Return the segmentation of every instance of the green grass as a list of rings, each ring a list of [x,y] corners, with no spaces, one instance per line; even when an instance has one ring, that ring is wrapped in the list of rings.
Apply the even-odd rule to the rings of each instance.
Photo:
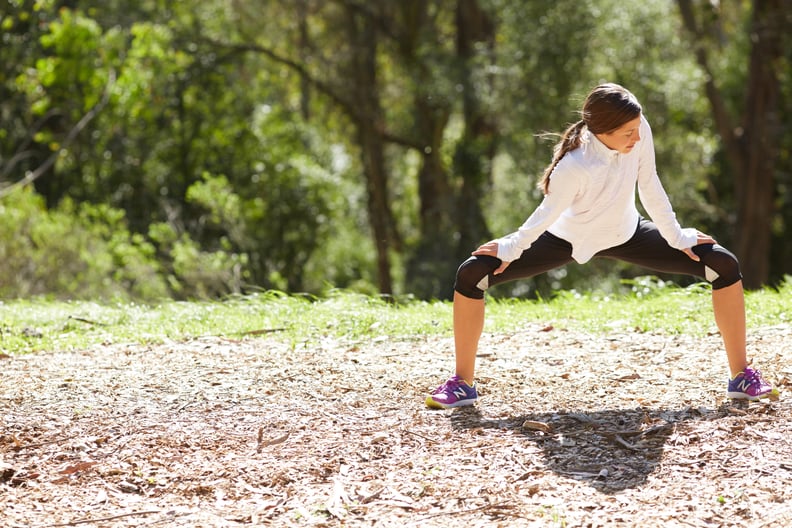
[[[209,336],[236,338],[259,335],[270,335],[295,345],[327,336],[359,341],[381,338],[415,338],[426,335],[452,335],[452,304],[448,302],[424,302],[407,299],[393,302],[341,291],[321,299],[271,292],[213,302],[165,302],[153,306],[138,304],[99,304],[91,302],[65,302],[41,300],[19,300],[0,303],[0,350],[5,353],[21,353],[83,349],[114,343],[160,343]],[[709,288],[702,285],[682,288],[646,277],[627,284],[630,293],[613,297],[597,292],[562,291],[549,300],[488,299],[485,332],[515,332],[529,323],[595,333],[634,331],[704,335],[714,329]],[[746,310],[749,327],[788,324],[792,315],[792,280],[787,280],[781,287],[746,293]]]

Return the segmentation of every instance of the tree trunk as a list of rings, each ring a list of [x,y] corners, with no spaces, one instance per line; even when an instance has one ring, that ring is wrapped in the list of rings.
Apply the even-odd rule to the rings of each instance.
[[[425,55],[427,49],[438,50],[436,21],[432,15],[432,3],[425,0],[404,0],[398,4],[398,28],[395,32],[400,57],[409,73],[413,107],[411,111],[414,121],[411,147],[420,153],[421,163],[417,173],[418,189],[420,238],[415,246],[411,248],[405,264],[405,287],[413,294],[420,298],[452,298],[453,274],[458,263],[454,253],[456,228],[454,224],[455,192],[442,153],[444,133],[452,111],[452,102],[443,94],[438,94],[436,84],[423,81],[432,77]],[[433,52],[433,57],[442,57],[442,52],[438,55]]]
[[[390,295],[393,291],[390,251],[397,236],[394,231],[388,191],[388,175],[385,162],[384,143],[381,130],[384,117],[380,102],[376,63],[377,47],[377,32],[373,23],[354,9],[347,8],[347,25],[352,55],[350,61],[351,89],[354,94],[353,100],[357,101],[359,118],[354,119],[367,191],[367,207],[377,259],[378,284],[380,293]]]
[[[495,28],[490,18],[480,7],[477,0],[458,0],[455,11],[456,55],[448,58],[456,67],[456,84],[461,87],[464,132],[454,154],[452,174],[460,180],[458,185],[453,182],[441,160],[440,151],[451,109],[448,103],[433,97],[422,84],[417,85],[414,100],[418,139],[423,148],[423,162],[418,174],[419,182],[421,241],[408,262],[407,282],[412,292],[422,298],[452,298],[453,275],[457,267],[489,234],[481,207],[482,199],[491,183],[491,167],[496,148],[494,127],[481,103],[475,77],[476,44],[484,42],[491,48],[494,44]],[[428,3],[420,1],[402,3],[405,9],[409,38],[403,39],[401,49],[406,61],[417,71],[422,67],[416,51],[422,29],[425,33],[431,29],[423,25],[432,18],[427,15]]]
[[[490,51],[495,45],[495,27],[490,17],[480,7],[477,0],[458,0],[456,12],[457,39],[455,44],[459,63],[459,82],[462,89],[463,102],[464,132],[454,157],[455,173],[462,179],[457,211],[457,225],[459,235],[457,255],[463,256],[491,237],[482,209],[482,199],[486,197],[492,182],[492,164],[496,151],[496,127],[482,105],[474,78],[475,70],[472,62],[475,57],[476,43],[485,43]]]
[[[306,0],[299,0],[296,4],[298,23],[298,51],[300,58],[300,62],[303,64],[307,63],[307,59],[309,43],[308,24],[308,8]],[[300,75],[300,107],[301,115],[304,121],[309,121],[311,117],[310,104],[311,89],[310,79],[303,71]]]
[[[390,250],[392,246],[389,225],[389,200],[387,190],[387,176],[384,159],[384,145],[380,137],[372,128],[360,123],[357,126],[358,142],[361,149],[361,156],[366,182],[368,212],[377,258],[377,270],[379,293],[389,295],[393,293],[390,254]]]
[[[772,221],[775,214],[774,200],[775,162],[778,153],[780,128],[778,115],[780,83],[776,69],[782,54],[781,39],[785,17],[784,0],[754,0],[751,27],[751,47],[742,116],[738,119],[729,114],[722,94],[715,84],[715,76],[710,68],[709,51],[704,44],[706,29],[698,24],[691,0],[678,0],[683,23],[693,37],[696,60],[706,74],[705,91],[712,107],[714,119],[734,175],[737,215],[737,242],[734,250],[741,264],[745,287],[758,288],[768,281],[771,249]]]
[[[454,233],[456,229],[453,222],[454,193],[447,170],[442,161],[441,150],[443,142],[443,134],[451,112],[446,104],[436,102],[418,85],[414,100],[418,141],[423,144],[421,165],[418,172],[418,186],[420,239],[406,263],[406,285],[410,292],[422,299],[439,298],[450,299],[453,291],[453,274],[458,264],[454,254]]]
[[[780,87],[775,67],[781,56],[781,28],[778,22],[782,20],[781,0],[755,0],[751,33],[752,41],[743,120],[743,134],[740,140],[744,166],[736,175],[735,185],[738,199],[737,216],[737,251],[747,288],[757,288],[766,283],[769,277],[769,266],[772,232],[772,220],[775,214],[774,199],[775,195],[774,172],[778,149],[779,119],[778,114]]]

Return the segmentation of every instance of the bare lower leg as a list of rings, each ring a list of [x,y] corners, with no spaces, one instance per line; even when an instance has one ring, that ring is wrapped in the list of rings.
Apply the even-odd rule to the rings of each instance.
[[[456,361],[456,374],[472,385],[474,379],[475,362],[478,344],[484,325],[485,303],[484,299],[472,299],[455,292],[453,307],[453,318]]]
[[[743,284],[739,281],[732,285],[712,292],[712,299],[715,321],[720,331],[726,351],[732,378],[747,366],[746,346],[746,323]]]

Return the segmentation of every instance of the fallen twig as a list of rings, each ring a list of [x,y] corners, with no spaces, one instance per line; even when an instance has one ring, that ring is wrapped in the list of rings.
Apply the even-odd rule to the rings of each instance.
[[[243,332],[237,335],[249,336],[264,335],[270,333],[285,331],[287,329],[282,327],[276,328],[270,328],[254,330]]]
[[[263,440],[263,435],[264,431],[263,428],[259,428],[257,436],[257,448],[255,452],[260,453],[264,446],[265,447],[275,445],[285,442],[290,436],[291,432],[288,432],[281,436],[274,439],[268,440]]]
[[[486,505],[474,508],[438,513],[425,516],[421,520],[425,520],[436,517],[466,514],[482,511],[491,510],[509,509],[514,507],[514,505],[509,504],[505,501],[502,502]]]
[[[92,325],[105,326],[108,324],[95,321],[80,317],[72,316],[67,317],[71,320],[75,320],[76,321],[81,322]]]
[[[149,511],[133,512],[100,518],[84,519],[62,523],[43,525],[39,528],[51,528],[67,526],[71,526],[108,521],[127,517],[148,515],[158,513],[160,513],[160,510],[151,510]]]
[[[404,432],[421,438],[428,441],[433,443],[437,443],[437,441],[431,438],[421,434],[408,430],[405,429]]]
[[[618,436],[623,437],[646,436],[671,428],[672,424],[663,424],[643,430],[633,430],[611,431],[606,431],[596,432],[600,435],[610,439],[613,439]]]
[[[640,451],[640,448],[630,443],[625,440],[619,435],[618,434],[614,436],[614,441],[621,445],[630,450],[636,451]]]

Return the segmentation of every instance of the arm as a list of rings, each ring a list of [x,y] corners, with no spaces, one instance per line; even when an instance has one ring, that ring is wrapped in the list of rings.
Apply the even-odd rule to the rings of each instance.
[[[472,254],[477,255],[488,255],[495,256],[503,261],[503,265],[494,273],[499,274],[511,261],[515,260],[570,206],[581,189],[582,180],[580,172],[571,158],[565,157],[556,167],[550,179],[549,190],[541,203],[517,231],[483,245]]]
[[[648,122],[643,116],[640,131],[642,137],[638,175],[638,189],[640,201],[665,240],[674,248],[684,251],[690,255],[686,250],[699,243],[699,233],[693,228],[681,228],[677,220],[671,204],[657,173],[652,133]]]

